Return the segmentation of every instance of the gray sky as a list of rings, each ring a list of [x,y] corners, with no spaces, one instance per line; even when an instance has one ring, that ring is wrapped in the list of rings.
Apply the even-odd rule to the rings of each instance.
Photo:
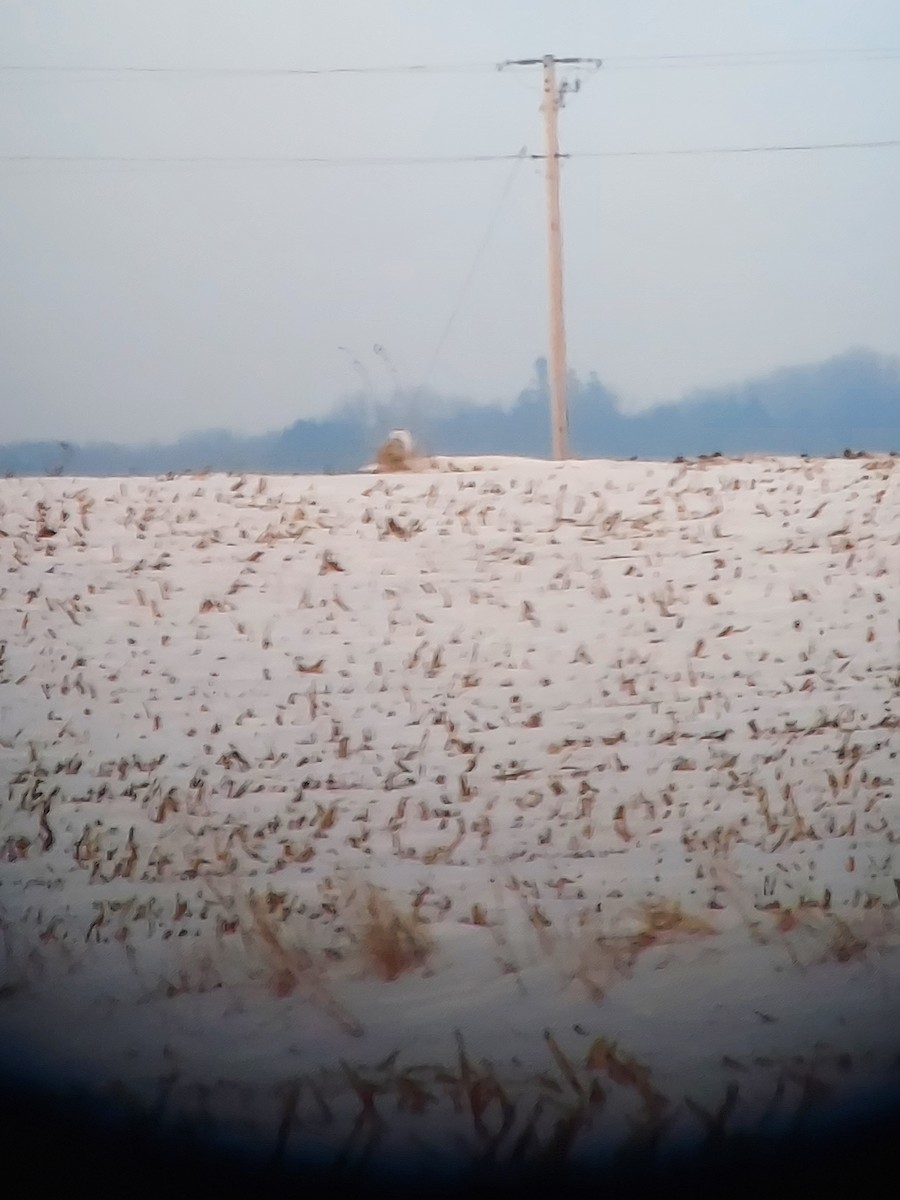
[[[385,395],[392,378],[372,346],[383,345],[401,380],[484,399],[513,399],[546,346],[544,195],[540,164],[499,162],[403,166],[10,162],[9,156],[450,156],[541,151],[538,69],[431,74],[291,76],[0,71],[0,374],[1,438],[162,439],[209,426],[260,432],[324,410],[360,385],[346,345]],[[4,0],[0,8],[0,65],[321,69],[404,64],[485,64],[550,53],[607,59],[561,113],[562,150],[574,153],[894,139],[900,137],[900,58],[818,51],[900,50],[900,6],[893,0],[381,0]],[[783,154],[575,158],[563,167],[568,338],[571,366],[598,375],[631,403],[642,404],[860,346],[900,354],[900,279],[897,224],[900,147]],[[506,198],[466,296],[430,376],[430,364],[505,188]],[[705,65],[660,56],[781,53],[791,62]],[[630,66],[629,55],[658,60]]]

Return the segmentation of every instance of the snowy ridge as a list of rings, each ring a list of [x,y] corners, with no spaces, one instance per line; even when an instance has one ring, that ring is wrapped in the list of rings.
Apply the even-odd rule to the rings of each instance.
[[[525,1156],[569,1119],[572,1155],[632,1137],[659,1138],[788,1119],[827,1092],[833,1100],[893,1078],[900,983],[900,625],[900,469],[895,458],[714,460],[679,463],[456,461],[397,476],[0,480],[0,921],[4,937],[0,1025],[8,1061],[150,1102],[169,1078],[168,1111],[260,1134],[287,1154],[313,1137],[327,1154],[449,1143]]]

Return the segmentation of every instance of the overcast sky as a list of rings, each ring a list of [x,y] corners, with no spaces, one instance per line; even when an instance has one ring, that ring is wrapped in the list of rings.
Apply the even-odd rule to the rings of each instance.
[[[897,234],[900,147],[770,154],[578,158],[599,152],[881,140],[900,138],[900,7],[895,0],[403,0],[2,0],[0,15],[0,438],[164,439],[209,426],[261,432],[322,411],[361,386],[356,356],[379,394],[390,391],[391,377],[481,399],[513,399],[546,349],[544,194],[541,163],[502,161],[406,165],[9,161],[16,156],[424,158],[541,151],[540,74],[534,67],[492,71],[494,62],[549,53],[605,58],[561,113],[564,223],[569,360],[639,405],[860,346],[900,354],[900,257]],[[485,66],[455,73],[277,75],[269,69],[387,66],[406,64]],[[12,67],[195,67],[184,73],[13,72]],[[711,65],[664,56],[769,54],[784,60]],[[202,68],[260,68],[261,74],[202,73]],[[442,341],[472,267],[472,284]],[[845,52],[894,49],[893,58]]]

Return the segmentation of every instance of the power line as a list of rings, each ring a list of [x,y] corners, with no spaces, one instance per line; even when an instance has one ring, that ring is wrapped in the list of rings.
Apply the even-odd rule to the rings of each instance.
[[[674,54],[650,56],[608,56],[603,59],[603,66],[608,69],[648,69],[665,68],[771,66],[798,66],[828,63],[878,61],[892,61],[900,59],[900,48],[889,47],[883,48],[870,47],[827,50],[742,52],[697,54]]]
[[[192,165],[264,165],[341,166],[412,166],[511,161],[519,159],[521,154],[497,153],[485,154],[434,156],[381,156],[262,156],[242,155],[220,156],[209,155],[161,156],[113,155],[0,155],[0,162],[19,163],[75,164]],[[529,155],[525,157],[536,159],[541,155]]]
[[[518,152],[437,156],[262,156],[242,155],[220,156],[185,155],[153,156],[125,155],[46,155],[22,154],[0,155],[0,162],[12,164],[102,165],[274,166],[369,167],[400,167],[507,162],[523,160],[544,161],[544,154]],[[899,139],[804,143],[744,145],[625,150],[580,151],[559,154],[559,158],[566,161],[599,158],[639,158],[731,155],[895,148],[900,146]]]
[[[486,62],[463,63],[426,63],[342,66],[314,68],[294,67],[244,67],[81,64],[0,64],[0,73],[21,74],[206,76],[210,77],[323,76],[357,75],[444,74],[497,71],[506,64]],[[678,67],[785,65],[789,66],[848,61],[900,60],[900,47],[851,47],[785,51],[716,52],[650,55],[612,55],[601,60],[607,69],[642,69]]]
[[[493,212],[490,217],[486,230],[477,248],[469,269],[463,281],[457,297],[427,365],[422,381],[422,387],[427,386],[441,353],[459,314],[480,262],[490,242],[523,160],[534,157],[528,154],[524,146],[518,154],[506,179]]]
[[[679,148],[652,150],[612,150],[592,152],[579,152],[560,156],[573,159],[596,158],[651,157],[697,156],[824,151],[852,149],[874,149],[900,146],[900,139],[783,144]]]
[[[0,64],[0,72],[7,73],[34,74],[136,75],[233,77],[302,76],[429,74],[446,74],[480,72],[492,72],[497,69],[496,63],[478,63],[436,64],[411,64],[309,68],[262,68],[177,66],[6,64]]]

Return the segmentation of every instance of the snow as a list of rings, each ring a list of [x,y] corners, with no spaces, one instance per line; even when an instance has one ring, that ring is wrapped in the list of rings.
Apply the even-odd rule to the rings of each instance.
[[[511,1155],[539,1101],[532,1142],[576,1112],[575,1156],[634,1137],[701,1137],[716,1118],[730,1128],[785,1124],[808,1106],[834,1106],[896,1081],[899,1049],[900,626],[894,597],[900,572],[900,471],[894,458],[545,463],[526,459],[432,460],[430,469],[393,476],[0,479],[0,931],[0,1029],[5,1067],[151,1104],[165,1081],[167,1119],[202,1115],[210,1126],[329,1156],[369,1136],[377,1153],[487,1146]]]

